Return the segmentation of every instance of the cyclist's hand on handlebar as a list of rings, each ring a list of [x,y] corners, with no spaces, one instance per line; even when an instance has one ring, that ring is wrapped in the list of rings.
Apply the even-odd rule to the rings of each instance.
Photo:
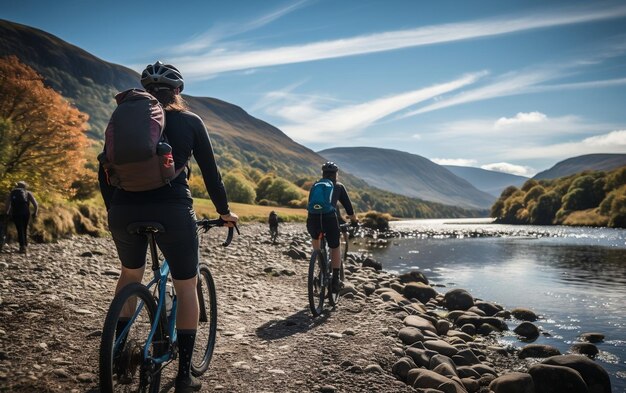
[[[230,227],[234,227],[238,221],[238,217],[235,213],[231,212],[227,213],[229,214],[220,215],[221,219],[226,222],[225,226]]]

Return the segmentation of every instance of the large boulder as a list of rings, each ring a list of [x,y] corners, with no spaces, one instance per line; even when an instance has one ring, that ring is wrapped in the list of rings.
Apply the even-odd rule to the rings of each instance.
[[[601,333],[593,332],[587,332],[589,333],[584,333],[580,335],[580,340],[592,343],[596,343],[604,341],[605,337],[605,335]]]
[[[538,337],[540,333],[538,327],[532,323],[527,321],[524,321],[518,326],[513,330],[517,335],[521,336],[526,339],[533,340]]]
[[[429,369],[448,377],[458,376],[456,370],[456,366],[451,358],[440,354],[435,354],[430,360]]]
[[[429,284],[429,282],[427,278],[422,272],[415,270],[400,275],[399,278],[400,282],[405,284],[408,283],[415,282],[419,282],[423,283],[427,285]]]
[[[398,331],[398,336],[403,343],[407,345],[411,345],[419,341],[419,342],[424,341],[424,336],[421,331],[421,330],[415,327],[409,326],[403,328]]]
[[[401,380],[406,381],[407,375],[410,370],[417,367],[415,363],[412,358],[406,356],[399,359],[392,367],[392,372],[400,378]]]
[[[445,393],[466,393],[466,391],[462,385],[448,378],[433,371],[425,369],[411,369],[407,377],[407,383],[418,389],[437,389]]]
[[[547,345],[535,344],[530,344],[523,347],[519,353],[518,357],[522,359],[527,358],[546,358],[557,355],[560,355],[560,351],[556,348],[552,346]]]
[[[382,270],[382,264],[379,262],[369,257],[363,260],[362,265],[364,267],[370,267],[378,271]]]
[[[512,373],[505,374],[492,381],[489,385],[489,389],[495,393],[535,393],[535,387],[532,376],[530,374],[517,372],[510,372]]]
[[[474,300],[471,294],[467,291],[463,289],[454,289],[447,292],[444,297],[444,303],[445,307],[449,310],[467,310],[474,305]]]
[[[431,322],[419,316],[415,315],[409,315],[404,319],[404,323],[406,326],[410,326],[418,328],[421,330],[427,330],[432,332],[437,333],[437,331]]]
[[[528,372],[532,377],[535,387],[537,393],[558,393],[562,392],[573,393],[589,393],[587,386],[580,374],[574,369],[567,367],[543,364],[538,364],[531,366]]]
[[[525,321],[533,322],[537,320],[538,316],[531,310],[526,308],[520,308],[522,307],[518,308],[515,308],[511,310],[511,314],[516,318],[520,320]]]
[[[419,348],[411,347],[406,350],[406,355],[412,358],[417,366],[421,367],[428,368],[430,364],[430,360],[433,356],[437,354],[437,352],[430,350]]]
[[[497,314],[499,312],[503,310],[503,307],[494,303],[480,300],[475,302],[475,307],[476,307],[481,310],[488,316],[493,316]]]
[[[580,374],[587,385],[590,393],[611,393],[611,385],[608,373],[599,365],[585,356],[575,355],[562,355],[560,356],[553,356],[543,361],[543,364],[562,366],[569,367],[575,370]]]
[[[440,354],[450,357],[457,354],[459,351],[457,348],[442,340],[430,340],[423,343],[426,348],[434,351]]]
[[[593,359],[599,354],[598,348],[594,344],[587,342],[577,342],[572,344],[571,348],[571,352],[585,355]]]
[[[413,299],[414,298],[425,304],[431,299],[435,298],[438,294],[436,290],[429,285],[419,282],[413,282],[405,285],[403,292],[404,296],[409,299]]]

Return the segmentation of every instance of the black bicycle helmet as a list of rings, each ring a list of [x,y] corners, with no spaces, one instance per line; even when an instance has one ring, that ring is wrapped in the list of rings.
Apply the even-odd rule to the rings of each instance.
[[[337,172],[338,170],[338,166],[333,162],[329,161],[322,165],[322,172]]]
[[[179,70],[173,66],[168,64],[164,64],[160,61],[158,61],[152,65],[147,65],[141,76],[141,83],[144,88],[146,88],[150,85],[154,84],[165,85],[174,89],[179,88],[182,93],[184,86],[184,80]]]

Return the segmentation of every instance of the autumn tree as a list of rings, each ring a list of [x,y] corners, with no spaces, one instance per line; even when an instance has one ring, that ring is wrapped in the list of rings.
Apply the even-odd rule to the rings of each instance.
[[[19,61],[16,56],[0,57],[0,192],[6,193],[17,180],[24,180],[41,193],[59,193],[65,196],[71,196],[74,192],[71,185],[74,181],[84,175],[84,153],[89,143],[85,134],[87,126],[87,116],[76,109],[59,94],[52,89],[45,86],[42,78],[36,71]]]

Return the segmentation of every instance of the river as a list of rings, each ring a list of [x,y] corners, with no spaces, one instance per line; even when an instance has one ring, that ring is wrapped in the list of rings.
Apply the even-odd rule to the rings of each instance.
[[[626,392],[626,230],[617,229],[555,226],[516,226],[491,224],[489,219],[451,219],[447,220],[418,220],[391,222],[391,229],[400,232],[402,236],[375,244],[366,245],[364,239],[351,248],[358,247],[369,252],[382,263],[385,270],[400,273],[416,269],[425,273],[433,285],[442,293],[453,288],[465,288],[475,297],[495,302],[510,310],[515,307],[527,307],[542,316],[535,324],[545,333],[534,342],[555,346],[564,354],[583,332],[600,332],[606,336],[605,341],[597,344],[600,354],[596,360],[609,372],[614,392]],[[510,330],[502,339],[508,344],[520,347],[526,344],[517,340],[512,330],[520,321],[510,321]]]

